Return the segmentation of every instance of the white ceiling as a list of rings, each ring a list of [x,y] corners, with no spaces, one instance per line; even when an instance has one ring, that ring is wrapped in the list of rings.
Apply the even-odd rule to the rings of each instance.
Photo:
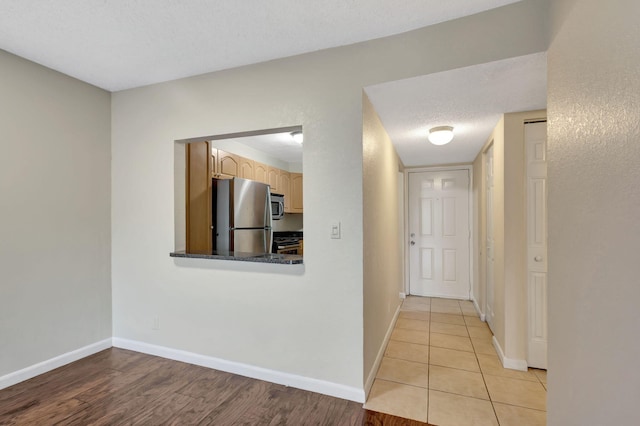
[[[0,0],[0,48],[110,91],[126,89],[348,44],[400,33],[516,2],[517,0],[331,0],[92,0]]]
[[[364,88],[368,95],[405,166],[422,166],[470,162],[474,159],[497,123],[502,113],[526,111],[546,108],[546,53],[539,53],[409,79],[376,85]],[[429,143],[427,137],[430,127],[449,125],[454,127],[454,140],[447,145],[436,146]]]
[[[6,0],[0,0],[0,48],[107,90],[116,91],[388,36],[514,3],[519,0],[268,0]],[[472,161],[498,120],[500,113],[546,108],[546,56],[539,54],[367,87],[367,92],[405,165],[418,166]],[[425,141],[428,129],[438,125],[454,125],[456,134],[453,143],[436,148]],[[275,141],[273,149],[287,162],[300,161],[301,147],[284,138]],[[252,142],[257,146],[266,145],[259,138]]]

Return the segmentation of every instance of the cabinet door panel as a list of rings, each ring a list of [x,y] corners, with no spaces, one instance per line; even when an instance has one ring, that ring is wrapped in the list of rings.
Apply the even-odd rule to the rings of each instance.
[[[267,171],[269,167],[265,165],[256,161],[254,163],[254,180],[267,184],[269,183],[268,180],[268,175]]]
[[[291,202],[290,177],[290,173],[281,169],[279,177],[279,192],[284,195],[284,209],[285,213],[292,213],[291,206]]]
[[[268,175],[268,184],[269,184],[271,188],[271,192],[279,193],[281,192],[278,184],[279,179],[280,169],[273,167],[268,167],[267,171]]]
[[[238,157],[239,161],[239,177],[246,179],[254,180],[254,161],[252,160],[241,157]]]
[[[240,177],[240,164],[239,157],[234,154],[229,153],[218,149],[218,168],[217,173],[229,176]]]
[[[303,213],[303,175],[300,173],[291,173],[291,213]]]

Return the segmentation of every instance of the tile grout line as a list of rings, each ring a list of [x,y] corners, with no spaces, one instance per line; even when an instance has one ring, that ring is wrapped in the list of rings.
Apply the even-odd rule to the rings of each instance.
[[[519,405],[518,405],[511,403],[497,401],[495,402],[503,405],[507,405],[511,407],[514,407],[522,409],[535,411],[543,413],[545,413],[548,411],[535,408]]]
[[[492,409],[497,422],[498,426],[500,426],[500,421],[497,414],[493,399],[492,398],[487,385],[486,383],[484,371],[482,370],[476,349],[472,339],[470,339],[474,350],[474,355],[478,364],[478,365],[485,388],[487,392],[487,395],[491,404]],[[467,328],[467,332],[469,332],[468,328],[468,324],[467,326],[465,320],[465,324]]]
[[[415,361],[408,359],[395,357],[391,356],[386,356],[385,354],[384,358],[385,358],[404,361],[418,364],[429,365],[427,361],[427,363],[416,361]],[[377,374],[376,372],[376,376],[377,378]],[[405,343],[407,342],[402,342]],[[425,346],[424,344],[423,346]]]
[[[470,333],[470,326],[475,329],[482,328],[482,325],[469,325],[464,317],[471,317],[471,315],[465,315],[462,310],[461,301],[458,302],[467,335],[466,337],[470,340],[473,353],[479,368],[478,372],[480,372],[487,395],[488,399],[484,399],[448,391],[439,391],[447,394],[466,397],[482,401],[487,401],[491,404],[495,419],[498,425],[500,424],[495,405],[499,401],[493,401],[486,382],[486,376],[496,377],[520,381],[533,383],[537,382],[541,384],[546,394],[547,389],[540,376],[534,372],[531,373],[536,377],[536,381],[491,374],[486,374],[480,366],[479,356],[476,347],[481,341],[479,337],[475,342]],[[427,388],[427,420],[428,420],[430,409],[430,393],[431,358],[431,350],[433,343],[431,339],[431,322],[433,322],[433,313],[439,314],[460,316],[460,314],[440,313],[432,311],[432,299],[429,298],[428,352],[427,365],[428,365]],[[547,413],[545,410],[504,402],[499,403],[509,406],[543,413]],[[437,366],[444,368],[462,371],[470,371],[448,366]],[[416,388],[424,389],[420,386],[413,385],[400,382],[394,382]],[[445,347],[444,349],[470,353],[466,351],[458,349]],[[446,333],[441,333],[449,336],[458,337],[465,337]],[[406,343],[422,345],[423,344],[412,342],[404,342]],[[477,312],[474,317],[478,317]],[[423,330],[414,330],[418,332]],[[441,323],[444,324],[452,324],[450,323]],[[426,320],[418,319],[422,321]]]
[[[419,389],[429,389],[424,387],[413,384],[407,383],[402,382],[390,379],[376,377],[376,380],[384,381],[386,382],[398,384],[405,386],[407,386]]]

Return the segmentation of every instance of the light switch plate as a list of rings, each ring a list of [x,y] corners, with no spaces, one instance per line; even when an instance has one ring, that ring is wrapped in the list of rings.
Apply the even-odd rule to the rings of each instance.
[[[341,237],[341,226],[340,222],[333,222],[331,225],[331,238],[334,239],[340,239]]]

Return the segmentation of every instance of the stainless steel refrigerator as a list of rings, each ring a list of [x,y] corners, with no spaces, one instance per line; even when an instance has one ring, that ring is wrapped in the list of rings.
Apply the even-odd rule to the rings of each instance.
[[[212,192],[213,232],[214,250],[221,252],[256,253],[270,253],[273,239],[270,189],[269,185],[259,182],[235,177],[231,179],[213,179]]]

